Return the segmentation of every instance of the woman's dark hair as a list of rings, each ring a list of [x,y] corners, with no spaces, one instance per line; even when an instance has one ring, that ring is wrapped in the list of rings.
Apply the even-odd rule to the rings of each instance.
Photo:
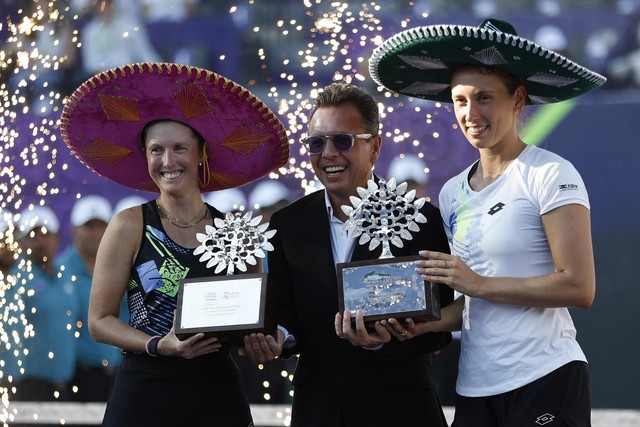
[[[356,106],[361,115],[366,132],[374,135],[378,135],[380,130],[380,119],[378,105],[372,96],[359,87],[350,84],[334,82],[323,89],[316,99],[309,115],[309,121],[311,119],[318,108],[337,106],[347,103],[351,103]]]
[[[153,120],[147,123],[142,130],[140,136],[140,146],[142,151],[144,151],[146,147],[146,140],[148,131],[153,125],[163,123],[178,123],[183,125],[189,128],[194,136],[198,139],[198,147],[200,148],[207,143],[200,133],[186,123],[180,121],[169,119],[156,119],[158,120]]]

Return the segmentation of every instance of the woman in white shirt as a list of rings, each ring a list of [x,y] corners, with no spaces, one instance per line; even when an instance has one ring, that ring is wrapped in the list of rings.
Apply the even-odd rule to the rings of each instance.
[[[525,104],[546,104],[572,98],[602,85],[606,79],[560,55],[516,35],[514,27],[503,21],[488,18],[478,28],[447,25],[414,28],[390,38],[374,52],[369,66],[376,82],[400,93],[441,102],[451,102],[462,133],[479,152],[479,160],[443,185],[438,202],[453,254],[423,251],[416,268],[428,280],[447,284],[463,296],[443,310],[441,321],[389,327],[401,341],[426,332],[461,329],[462,335],[454,426],[481,426],[590,425],[590,404],[586,358],[579,345],[568,307],[590,308],[595,294],[595,274],[590,225],[589,201],[584,183],[573,165],[559,156],[523,142],[516,127]]]

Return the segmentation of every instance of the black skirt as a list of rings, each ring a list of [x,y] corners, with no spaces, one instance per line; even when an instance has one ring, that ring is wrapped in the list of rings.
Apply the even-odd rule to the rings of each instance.
[[[102,425],[109,427],[170,426],[253,427],[248,399],[244,388],[240,371],[227,352],[217,352],[190,360],[172,357],[153,357],[146,355],[125,355],[117,370],[108,401]]]

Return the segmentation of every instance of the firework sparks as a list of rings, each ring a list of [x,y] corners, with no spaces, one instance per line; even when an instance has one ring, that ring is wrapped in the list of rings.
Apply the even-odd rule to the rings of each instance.
[[[412,153],[428,160],[438,159],[444,150],[441,133],[452,128],[454,120],[449,107],[400,97],[376,87],[368,76],[368,59],[374,48],[393,32],[407,28],[413,16],[427,17],[428,13],[416,11],[412,2],[399,6],[391,2],[364,2],[301,0],[297,6],[289,2],[278,11],[278,18],[270,22],[262,20],[251,25],[248,30],[257,42],[249,60],[257,63],[256,74],[248,77],[246,86],[265,93],[288,129],[291,154],[288,164],[270,174],[269,178],[297,182],[306,192],[315,191],[318,187],[305,147],[298,142],[306,131],[308,114],[319,89],[333,81],[353,83],[364,87],[381,100],[379,107],[383,123],[382,136],[395,154]],[[59,117],[66,93],[61,89],[60,78],[71,67],[77,67],[77,52],[81,45],[80,19],[64,0],[32,1],[0,23],[0,33],[4,38],[0,54],[0,210],[16,212],[27,206],[25,200],[42,205],[55,204],[58,196],[67,192],[67,183],[74,180],[69,174],[70,165],[61,156],[66,150],[59,135]],[[5,300],[5,290],[17,285],[2,277],[0,299],[4,324],[21,321],[28,337],[34,333],[21,311],[25,302]],[[261,7],[280,8],[280,2],[263,0],[229,2],[225,13],[233,19],[257,18],[262,12]],[[6,351],[15,351],[20,345],[18,337],[7,334],[0,326],[0,342]],[[15,415],[7,411],[8,396],[5,389],[0,391],[3,405],[0,422],[9,420]],[[237,55],[230,50],[216,56],[215,61],[223,62]],[[288,414],[283,414],[283,426],[289,422]],[[389,8],[399,18],[389,18]],[[292,373],[284,371],[282,375],[289,378]],[[270,396],[265,386],[265,400]],[[0,360],[0,372],[5,363]]]

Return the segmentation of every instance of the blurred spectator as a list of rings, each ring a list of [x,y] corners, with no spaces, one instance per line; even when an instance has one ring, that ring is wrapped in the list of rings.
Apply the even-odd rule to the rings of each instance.
[[[289,204],[291,195],[289,190],[281,181],[269,179],[258,183],[249,194],[249,204],[250,208],[257,212],[258,215],[262,215],[264,222],[269,222],[271,215],[276,211]]]
[[[590,67],[601,73],[609,73],[609,70],[607,70],[614,47],[619,44],[620,36],[620,30],[613,25],[609,25],[594,29],[590,32],[584,43],[584,51],[586,66]],[[612,89],[609,84],[604,86],[607,89]]]
[[[624,51],[612,58],[607,65],[607,71],[611,78],[614,88],[640,88],[640,13],[635,18],[632,27],[623,39],[621,44],[625,45]],[[601,39],[600,45],[611,45]]]
[[[219,191],[211,192],[203,194],[203,200],[213,206],[223,213],[230,212],[245,212],[247,205],[247,199],[243,192],[237,188],[232,188]]]
[[[314,192],[325,188],[323,184],[316,178],[315,176],[313,181],[307,181],[303,183],[303,187],[304,195],[306,195],[310,194]]]
[[[496,0],[475,0],[472,5],[472,9],[475,15],[483,18],[487,16],[492,16],[496,14],[498,6]]]
[[[197,15],[200,9],[200,0],[140,0],[141,14],[143,19],[148,22],[169,21],[176,22],[180,22]]]
[[[536,4],[535,6],[538,12],[544,15],[551,16],[557,16],[561,13],[562,9],[559,0],[536,0]]]
[[[16,261],[17,247],[14,237],[14,214],[6,209],[1,209],[0,214],[0,284],[6,285],[7,276],[11,268]]]
[[[537,44],[545,47],[563,55],[566,55],[566,51],[568,43],[567,38],[562,29],[554,25],[547,24],[539,27],[536,31],[533,40]]]
[[[87,75],[92,75],[105,70],[131,63],[142,62],[156,62],[162,59],[150,42],[146,29],[136,16],[127,15],[120,10],[119,3],[112,0],[103,0],[94,3],[93,16],[84,28],[81,34],[81,49],[83,72]]]
[[[409,154],[404,154],[394,158],[391,162],[387,174],[387,179],[393,176],[396,180],[397,184],[407,182],[408,186],[408,191],[415,189],[417,198],[422,197],[426,197],[428,202],[430,199],[428,196],[427,185],[429,180],[428,169],[424,160],[415,155]]]
[[[117,8],[119,12],[132,18],[138,21],[140,20],[140,13],[141,11],[140,0],[107,0],[109,1],[113,1],[117,4]],[[103,0],[69,0],[69,5],[72,12],[82,17],[87,15],[91,16],[96,5]]]
[[[122,359],[121,351],[114,347],[96,342],[91,336],[88,329],[88,311],[92,276],[99,244],[112,216],[112,208],[108,200],[102,196],[90,195],[80,198],[73,207],[70,216],[72,243],[60,257],[61,280],[74,286],[78,298],[80,313],[77,362],[75,376],[72,383],[74,387],[74,400],[83,402],[92,401],[106,401],[115,369]],[[121,306],[121,318],[128,323],[128,310],[125,300]]]
[[[77,297],[73,286],[58,279],[54,258],[58,248],[59,220],[49,207],[37,206],[21,211],[16,234],[21,251],[20,257],[11,270],[16,279],[16,285],[7,291],[6,300],[18,305],[25,304],[17,322],[7,322],[7,330],[16,349],[10,352],[2,350],[1,358],[5,360],[3,386],[13,386],[11,399],[29,401],[70,400],[70,382],[75,372],[77,340],[75,336],[78,319]]]
[[[143,204],[149,200],[141,196],[137,195],[131,195],[123,198],[117,202],[112,213],[116,214],[125,209]]]

